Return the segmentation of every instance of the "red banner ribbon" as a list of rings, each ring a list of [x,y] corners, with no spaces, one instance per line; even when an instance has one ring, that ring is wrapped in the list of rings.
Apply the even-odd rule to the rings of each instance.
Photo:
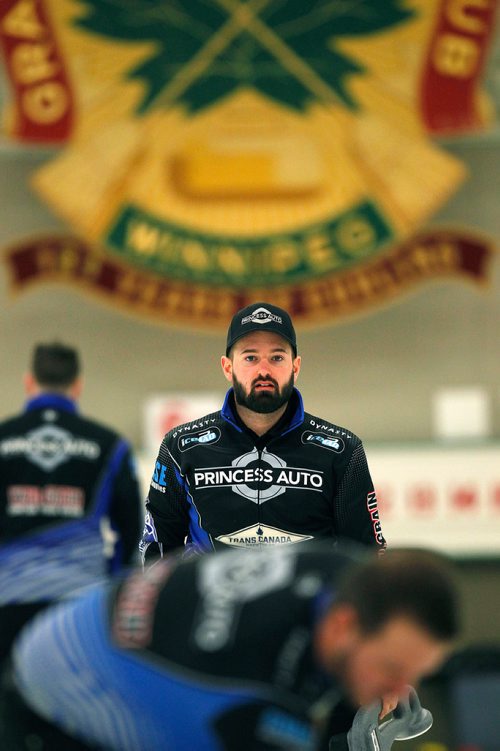
[[[11,136],[25,142],[56,143],[65,142],[71,134],[74,118],[74,101],[64,62],[43,0],[3,0],[0,4],[0,41],[11,86],[13,100],[9,131]]]
[[[485,114],[478,105],[478,84],[484,72],[488,48],[494,32],[497,0],[442,0],[436,23],[431,39],[421,82],[421,107],[423,119],[429,132],[439,134],[467,132],[483,128],[485,124]]]
[[[211,287],[172,281],[125,265],[90,246],[78,238],[54,236],[27,241],[7,250],[6,261],[10,272],[12,289],[18,291],[33,283],[51,281],[74,284],[128,310],[162,320],[177,320],[192,326],[224,326],[232,313],[255,299],[266,296],[271,289],[240,289],[224,287]],[[438,229],[423,232],[384,254],[370,264],[359,266],[342,273],[311,280],[302,285],[271,287],[274,301],[287,309],[300,322],[340,318],[389,301],[415,285],[431,278],[462,277],[478,283],[485,283],[493,250],[489,242],[464,231]]]

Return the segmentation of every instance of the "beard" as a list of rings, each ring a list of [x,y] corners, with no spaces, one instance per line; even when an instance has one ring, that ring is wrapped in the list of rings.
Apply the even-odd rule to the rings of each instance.
[[[253,383],[249,393],[246,392],[243,385],[237,379],[233,372],[233,386],[235,399],[237,404],[257,413],[266,414],[276,411],[288,402],[293,392],[294,384],[294,375],[292,370],[289,381],[280,389],[278,384],[274,379],[269,377],[256,379]],[[260,391],[256,389],[256,385],[260,382],[265,380],[272,383],[275,387],[274,391]]]

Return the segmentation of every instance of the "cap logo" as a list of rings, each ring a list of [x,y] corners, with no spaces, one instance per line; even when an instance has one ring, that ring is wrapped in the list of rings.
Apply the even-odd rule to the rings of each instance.
[[[282,324],[282,319],[280,316],[273,314],[264,307],[260,307],[254,311],[248,316],[244,317],[241,321],[242,325],[249,323],[253,323],[264,324],[272,322]]]

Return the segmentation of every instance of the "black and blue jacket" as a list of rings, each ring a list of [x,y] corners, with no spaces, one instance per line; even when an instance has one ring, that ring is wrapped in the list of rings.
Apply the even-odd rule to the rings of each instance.
[[[50,602],[133,560],[136,553],[142,524],[140,491],[128,443],[112,430],[78,414],[76,404],[60,394],[45,393],[29,401],[23,413],[0,423],[0,607],[30,603]]]
[[[317,709],[334,708],[342,696],[342,688],[318,661],[315,639],[316,625],[335,598],[339,580],[359,557],[357,551],[321,550],[321,546],[300,545],[262,548],[256,551],[232,550],[184,559],[180,556],[168,556],[145,570],[130,571],[122,580],[96,586],[81,597],[49,609],[25,628],[14,649],[14,683],[27,705],[52,724],[95,749],[129,751],[314,751],[326,748],[317,731]]]
[[[221,410],[175,428],[167,433],[161,445],[154,470],[146,506],[146,523],[140,549],[144,559],[184,546],[197,552],[204,552],[226,546],[250,548],[271,544],[292,544],[310,540],[347,538],[366,545],[385,546],[374,489],[362,443],[358,437],[348,430],[305,412],[300,394],[296,388],[284,414],[275,426],[263,436],[257,436],[242,423],[236,412],[233,393],[230,388]]]

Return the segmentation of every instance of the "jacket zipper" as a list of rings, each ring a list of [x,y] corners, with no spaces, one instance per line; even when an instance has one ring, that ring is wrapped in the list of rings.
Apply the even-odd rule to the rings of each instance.
[[[261,500],[260,502],[262,478],[257,482],[257,526],[258,524],[257,532],[258,537],[263,535],[263,531],[261,527],[261,522],[260,513],[261,511],[260,506]],[[261,471],[260,475],[262,476],[262,449],[257,449],[258,455],[258,467]]]

